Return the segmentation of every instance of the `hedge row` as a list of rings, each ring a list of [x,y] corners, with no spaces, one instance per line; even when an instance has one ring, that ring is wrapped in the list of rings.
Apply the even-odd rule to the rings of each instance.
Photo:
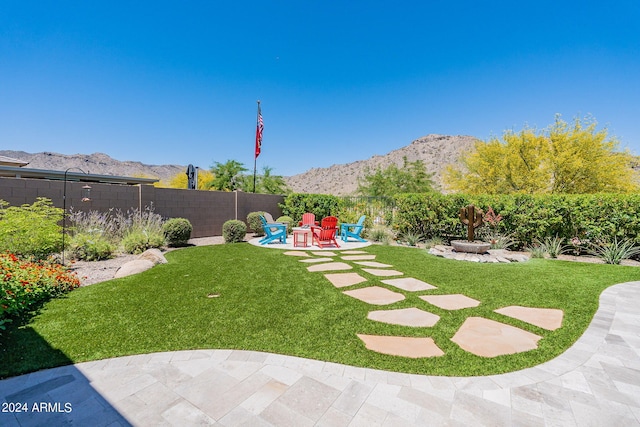
[[[428,194],[403,194],[395,197],[396,209],[393,226],[400,233],[410,232],[423,234],[427,237],[461,237],[465,235],[465,230],[458,218],[459,209],[469,204],[474,204],[486,213],[489,207],[503,217],[498,230],[505,234],[511,234],[520,248],[529,245],[535,240],[556,236],[568,240],[576,237],[583,241],[611,240],[615,237],[631,239],[640,243],[640,194],[539,195],[492,195],[474,196],[431,193]]]

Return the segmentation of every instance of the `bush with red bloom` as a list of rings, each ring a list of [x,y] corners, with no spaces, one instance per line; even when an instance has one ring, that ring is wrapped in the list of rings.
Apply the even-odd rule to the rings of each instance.
[[[4,329],[3,324],[10,321],[9,317],[26,312],[36,304],[69,291],[80,286],[80,281],[75,274],[68,271],[62,266],[44,261],[24,261],[10,253],[0,253],[0,329]]]

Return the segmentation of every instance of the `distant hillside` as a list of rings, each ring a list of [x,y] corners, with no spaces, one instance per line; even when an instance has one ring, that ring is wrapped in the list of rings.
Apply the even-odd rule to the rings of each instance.
[[[186,171],[186,166],[174,165],[149,165],[136,161],[120,161],[102,153],[66,155],[52,152],[30,153],[22,151],[0,150],[0,155],[9,157],[28,162],[27,168],[63,171],[71,167],[76,167],[93,174],[121,176],[155,178],[167,181],[178,173]]]
[[[343,195],[353,194],[357,190],[358,178],[363,178],[367,168],[372,171],[394,164],[401,166],[406,155],[408,162],[422,160],[425,164],[428,172],[433,173],[436,184],[442,187],[442,174],[446,166],[458,162],[460,152],[472,147],[478,138],[467,136],[449,136],[432,134],[413,141],[411,144],[383,155],[376,155],[368,159],[346,164],[334,165],[328,168],[314,168],[304,173],[293,176],[286,179],[287,185],[295,192]]]
[[[314,168],[304,173],[285,178],[286,183],[294,192],[345,195],[353,194],[357,190],[358,178],[364,177],[367,168],[372,171],[394,164],[401,166],[405,155],[410,162],[420,159],[424,162],[428,172],[435,174],[434,179],[437,185],[442,185],[442,173],[447,164],[456,163],[461,151],[473,146],[477,139],[470,136],[449,136],[432,134],[418,139],[406,146],[383,155],[375,155],[367,159],[345,164],[334,165],[327,168]],[[103,153],[66,155],[50,152],[30,154],[22,151],[0,150],[0,155],[28,162],[27,168],[57,170],[63,171],[70,167],[77,167],[87,172],[95,174],[155,178],[168,182],[175,174],[186,172],[186,166],[176,165],[149,165],[136,161],[119,161]]]

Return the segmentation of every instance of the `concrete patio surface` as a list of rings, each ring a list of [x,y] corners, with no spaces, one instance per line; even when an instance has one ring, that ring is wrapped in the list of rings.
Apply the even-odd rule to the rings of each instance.
[[[194,350],[131,356],[84,363],[46,370],[0,381],[0,402],[25,402],[31,411],[20,413],[13,411],[0,412],[0,426],[70,425],[113,426],[172,426],[208,425],[231,426],[585,426],[640,426],[640,281],[611,286],[601,294],[599,308],[591,324],[581,338],[562,355],[538,366],[506,374],[476,377],[443,377],[396,373],[274,354],[232,350]],[[46,411],[32,412],[34,403]]]
[[[253,245],[265,248],[288,250],[304,250],[323,251],[346,251],[363,248],[371,245],[371,242],[357,242],[353,241],[343,242],[338,236],[337,241],[339,247],[332,246],[330,247],[321,248],[315,245],[310,244],[306,247],[300,246],[294,247],[293,235],[289,235],[286,240],[286,245],[279,242],[275,242],[263,245],[259,243],[261,237],[252,238],[247,242]]]

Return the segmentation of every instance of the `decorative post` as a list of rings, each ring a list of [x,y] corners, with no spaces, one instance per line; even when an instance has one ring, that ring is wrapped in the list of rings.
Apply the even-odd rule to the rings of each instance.
[[[460,209],[459,217],[462,223],[467,226],[467,238],[468,242],[474,242],[475,238],[475,229],[481,226],[483,222],[483,212],[472,204]]]

